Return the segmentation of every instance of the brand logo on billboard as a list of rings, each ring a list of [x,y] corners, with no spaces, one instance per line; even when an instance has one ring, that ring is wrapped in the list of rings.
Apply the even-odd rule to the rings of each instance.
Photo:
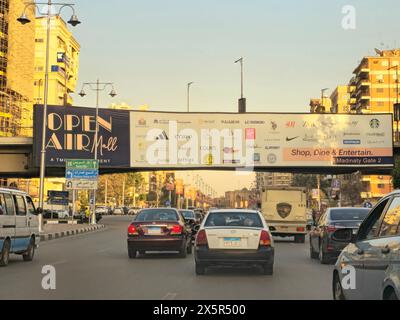
[[[377,119],[374,119],[370,120],[369,124],[372,129],[376,129],[380,127],[380,121]]]
[[[265,121],[257,120],[246,120],[245,122],[246,126],[248,124],[256,124],[260,125],[265,124]]]
[[[346,139],[348,140],[343,140],[343,144],[361,144],[361,140],[357,139]]]
[[[261,158],[260,153],[254,153],[253,156],[253,161],[258,162],[262,159]]]
[[[160,133],[157,137],[156,135],[155,140],[169,140],[169,138],[166,132],[163,129],[162,133]]]
[[[373,133],[367,133],[367,136],[378,137],[384,137],[385,135],[385,133],[381,132],[383,133],[379,132],[380,133],[375,132]]]
[[[280,146],[265,146],[265,149],[268,150],[276,150],[280,149]]]
[[[256,136],[256,132],[255,128],[246,128],[245,131],[245,139],[248,140],[255,140]]]
[[[278,127],[276,122],[275,121],[271,121],[270,123],[271,125],[271,129],[275,131],[277,128]]]
[[[234,153],[240,151],[237,149],[235,149],[231,147],[225,147],[224,149],[223,147],[223,152],[227,154],[229,154]]]
[[[352,132],[347,132],[349,133],[346,132],[342,134],[344,135],[342,136],[360,136],[360,133]]]
[[[318,142],[318,139],[312,135],[308,135],[306,134],[302,140],[308,142]]]
[[[146,126],[146,122],[147,123],[145,119],[144,118],[140,118],[138,121],[138,125],[141,126]]]
[[[296,122],[294,121],[290,121],[286,122],[286,127],[289,128],[294,128],[296,124]]]
[[[292,209],[292,205],[288,203],[284,202],[280,203],[279,202],[276,206],[276,209],[280,217],[284,219],[288,217],[290,214]]]
[[[286,137],[286,141],[288,142],[296,139],[300,137],[298,136],[294,136],[296,137]]]
[[[221,123],[224,124],[238,124],[241,122],[238,120],[221,120]]]
[[[276,162],[277,160],[277,158],[275,154],[271,153],[267,155],[267,159],[268,163],[272,164]]]

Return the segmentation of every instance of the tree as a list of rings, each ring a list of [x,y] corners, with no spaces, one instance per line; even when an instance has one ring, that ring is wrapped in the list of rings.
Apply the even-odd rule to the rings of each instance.
[[[392,171],[392,177],[393,187],[396,189],[400,188],[400,157],[395,157],[395,166],[393,170]]]

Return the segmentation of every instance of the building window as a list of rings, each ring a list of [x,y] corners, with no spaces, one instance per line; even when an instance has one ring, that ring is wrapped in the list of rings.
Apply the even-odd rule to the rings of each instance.
[[[383,107],[384,106],[384,102],[380,101],[378,101],[377,104],[378,107]]]
[[[43,43],[44,41],[44,39],[42,38],[39,38],[35,39],[35,42],[38,43]]]
[[[377,184],[377,188],[382,189],[384,189],[385,185],[383,184]]]
[[[382,88],[377,88],[376,91],[378,93],[383,93],[384,91],[384,89]]]

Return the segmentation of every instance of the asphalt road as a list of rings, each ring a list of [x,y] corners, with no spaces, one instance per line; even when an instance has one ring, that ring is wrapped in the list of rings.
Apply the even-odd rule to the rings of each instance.
[[[235,269],[229,268],[212,268],[203,276],[196,276],[194,272],[194,260],[191,254],[185,259],[178,258],[175,254],[148,254],[132,260],[128,259],[126,244],[126,230],[131,217],[104,217],[102,222],[108,227],[104,230],[40,243],[33,262],[23,262],[20,256],[13,255],[8,267],[0,269],[0,299],[152,299],[172,300],[177,299],[331,299],[331,277],[333,265],[320,265],[318,261],[310,261],[308,244],[297,244],[284,240],[275,242],[275,266],[273,276],[265,276],[256,268]],[[56,271],[56,290],[43,290],[41,284],[43,276],[41,272],[44,265],[53,265]]]

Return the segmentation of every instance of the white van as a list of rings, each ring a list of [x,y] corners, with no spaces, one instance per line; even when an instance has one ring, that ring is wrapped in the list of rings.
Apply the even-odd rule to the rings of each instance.
[[[8,266],[10,252],[11,253],[22,255],[24,261],[30,261],[33,259],[35,250],[40,240],[39,229],[39,221],[37,216],[37,212],[34,206],[32,199],[25,193],[17,190],[0,188],[0,266]]]

